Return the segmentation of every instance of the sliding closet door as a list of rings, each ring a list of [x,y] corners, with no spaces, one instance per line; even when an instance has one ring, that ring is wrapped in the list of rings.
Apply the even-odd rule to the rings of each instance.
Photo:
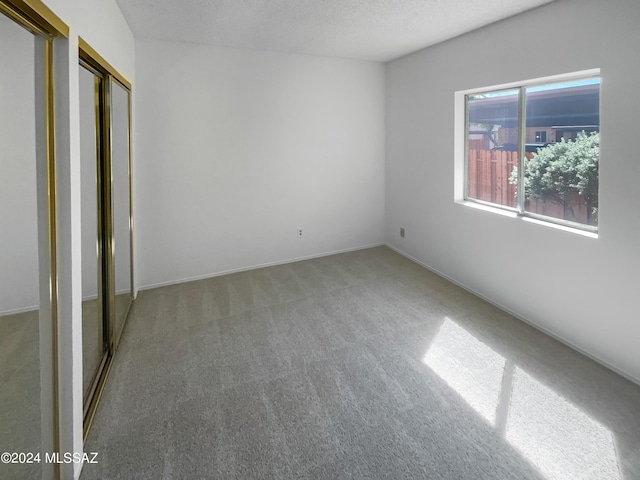
[[[40,452],[40,409],[38,232],[35,103],[35,74],[34,70],[35,36],[0,14],[0,132],[0,280],[0,398],[0,452]],[[30,478],[38,476],[39,465],[0,465],[0,478]]]
[[[83,390],[85,409],[85,414],[107,359],[107,349],[103,294],[101,237],[103,233],[102,210],[102,175],[99,175],[102,165],[100,152],[101,148],[100,121],[101,99],[104,81],[101,77],[89,69],[81,66],[79,76],[80,107],[81,173],[82,284]]]
[[[55,184],[53,151],[50,147],[53,140],[52,37],[36,24],[38,19],[28,19],[0,0],[0,452],[4,453],[0,467],[0,478],[14,479],[36,479],[53,476],[54,468],[36,460],[57,449],[57,381],[55,243]]]
[[[132,257],[130,151],[129,143],[130,119],[130,85],[80,37],[80,87],[82,170],[82,232],[83,254],[83,342],[84,376],[84,433],[86,438],[126,321],[132,300]]]
[[[132,263],[131,246],[130,145],[130,98],[130,93],[118,83],[112,80],[110,90],[111,107],[110,111],[111,131],[111,158],[113,239],[114,243],[113,252],[115,303],[115,334],[117,340],[122,332],[132,298]]]

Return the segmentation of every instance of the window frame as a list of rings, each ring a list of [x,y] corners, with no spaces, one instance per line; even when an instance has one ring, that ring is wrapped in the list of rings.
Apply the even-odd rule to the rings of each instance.
[[[459,135],[455,135],[456,143],[455,151],[464,155],[462,162],[458,163],[462,168],[462,175],[456,175],[456,185],[460,180],[460,176],[463,183],[461,190],[456,186],[456,192],[461,192],[461,199],[456,194],[456,200],[462,203],[483,206],[498,213],[502,212],[514,214],[518,217],[532,219],[539,223],[555,226],[566,227],[597,236],[599,225],[590,225],[527,211],[525,209],[525,188],[520,188],[524,183],[524,160],[526,149],[526,93],[527,89],[568,82],[595,79],[599,80],[600,91],[602,86],[602,78],[600,68],[546,77],[456,92],[457,104],[463,108],[461,129]],[[468,140],[469,114],[468,104],[470,96],[480,94],[491,94],[515,89],[518,93],[518,136],[517,161],[518,175],[516,207],[512,207],[469,197],[469,144]],[[601,94],[597,111],[601,112]],[[463,149],[459,148],[459,141],[463,141]]]

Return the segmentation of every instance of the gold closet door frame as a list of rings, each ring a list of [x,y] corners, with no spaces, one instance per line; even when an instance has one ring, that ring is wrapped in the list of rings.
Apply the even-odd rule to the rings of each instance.
[[[0,0],[0,10],[7,15],[33,32],[42,35],[53,37],[59,36],[65,38],[69,38],[69,27],[58,17],[40,0]]]
[[[85,68],[94,75],[94,108],[96,119],[96,152],[97,194],[96,198],[97,214],[97,229],[96,233],[99,245],[98,252],[99,304],[100,319],[103,323],[103,347],[105,351],[99,366],[94,375],[86,398],[83,397],[83,441],[86,439],[110,369],[114,351],[112,339],[112,323],[109,318],[112,311],[112,306],[108,296],[110,275],[108,266],[111,258],[112,247],[110,235],[109,223],[110,219],[106,214],[111,208],[105,208],[107,194],[110,184],[108,172],[110,154],[109,149],[110,142],[108,124],[108,108],[108,77],[81,56],[80,61],[80,68]]]
[[[103,247],[100,251],[99,267],[101,271],[103,314],[106,321],[106,347],[107,352],[96,377],[91,386],[92,394],[83,405],[83,441],[86,439],[98,406],[127,317],[133,300],[134,259],[133,246],[131,130],[131,83],[90,46],[83,38],[79,36],[78,41],[80,66],[89,70],[100,78],[101,87],[96,94],[97,134],[98,153],[101,157],[98,172],[102,179],[100,183],[102,199],[98,221],[102,234],[101,239]],[[115,275],[112,182],[111,147],[111,85],[113,81],[127,91],[128,179],[129,203],[130,299],[125,314],[125,321],[121,330],[116,332],[115,305]]]
[[[54,65],[53,54],[55,37],[69,38],[69,27],[39,0],[0,0],[0,11],[8,17],[43,40],[43,55],[44,65],[36,66],[36,76],[42,67],[44,91],[44,124],[47,192],[47,241],[48,305],[51,323],[51,352],[52,434],[52,453],[60,453],[59,353],[57,256],[56,191],[55,126],[54,95]],[[60,464],[53,464],[53,475],[57,480],[60,476]]]
[[[104,107],[104,87],[105,81],[101,73],[81,61],[80,68],[84,68],[94,76],[94,110],[96,130],[94,133],[96,149],[94,161],[96,166],[96,187],[95,206],[97,214],[97,228],[95,233],[100,246],[105,234],[103,216],[104,181],[102,154],[103,133],[100,129]],[[93,375],[88,391],[83,393],[83,420],[86,416],[91,405],[91,401],[97,389],[103,372],[110,356],[110,350],[108,340],[108,332],[103,328],[102,348],[104,352],[97,368]],[[98,291],[97,306],[96,310],[100,315],[99,319],[104,327],[105,315],[103,305],[106,287],[103,269],[103,248],[99,248],[97,258]]]

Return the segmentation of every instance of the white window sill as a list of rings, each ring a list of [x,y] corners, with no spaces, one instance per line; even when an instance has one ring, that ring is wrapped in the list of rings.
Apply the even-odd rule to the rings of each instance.
[[[568,226],[523,215],[519,215],[517,212],[470,201],[462,200],[456,200],[456,203],[468,207],[508,217],[523,221],[532,223],[551,228],[579,235],[589,238],[598,239],[598,233]]]

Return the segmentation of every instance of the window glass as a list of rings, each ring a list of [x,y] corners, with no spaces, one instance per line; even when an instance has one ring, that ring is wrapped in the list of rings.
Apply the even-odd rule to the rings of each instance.
[[[600,123],[599,118],[599,78],[530,88],[526,88],[526,158],[524,162],[525,211],[577,223],[596,226],[598,218],[598,176]],[[542,127],[547,134],[544,140],[537,138]]]
[[[519,89],[471,95],[467,97],[467,152],[468,156],[467,193],[468,198],[494,203],[502,206],[516,208],[516,186],[509,183],[510,174],[517,164],[518,138],[518,119]]]
[[[582,79],[550,84],[523,85],[506,90],[480,92],[466,96],[466,199],[488,203],[517,211],[524,215],[542,217],[555,222],[593,229],[598,226],[599,120],[600,78]],[[521,165],[523,171],[520,176],[517,168]],[[522,119],[520,103],[524,114]]]

